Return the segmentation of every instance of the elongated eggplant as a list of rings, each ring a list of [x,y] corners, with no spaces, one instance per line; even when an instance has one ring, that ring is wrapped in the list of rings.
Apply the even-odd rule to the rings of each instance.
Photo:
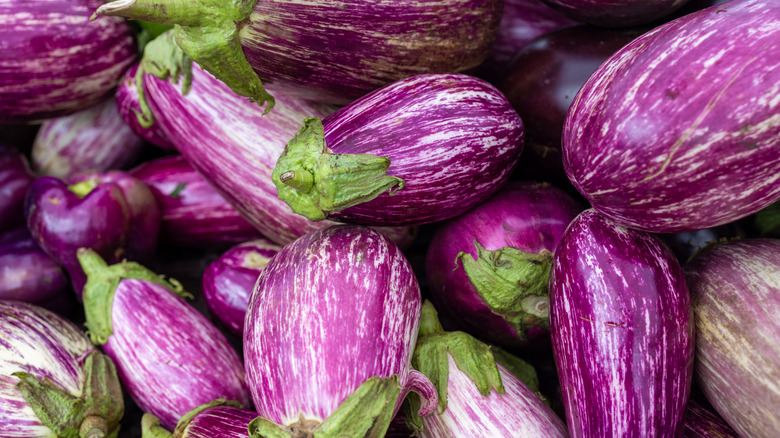
[[[458,328],[486,341],[512,349],[549,347],[549,306],[547,288],[553,252],[569,223],[583,209],[576,201],[559,189],[546,183],[511,181],[487,201],[466,213],[443,224],[437,228],[426,255],[426,273],[431,298],[441,313]]]
[[[156,126],[152,121],[144,119],[140,100],[139,89],[142,94],[142,88],[138,88],[138,82],[143,80],[136,76],[138,71],[139,63],[135,63],[126,71],[115,92],[116,105],[120,116],[129,127],[139,136],[148,142],[165,149],[175,149],[174,145],[167,138],[160,128],[158,123]]]
[[[58,264],[36,244],[26,227],[0,234],[0,299],[23,301],[45,306],[48,301],[52,301],[67,292],[69,283],[68,278],[62,267]]]
[[[601,65],[580,90],[568,112],[563,131],[563,162],[567,174],[574,185],[600,213],[624,225],[641,230],[660,233],[690,231],[729,223],[754,213],[780,199],[780,101],[776,98],[780,86],[780,44],[780,3],[755,0],[739,0],[693,13],[658,27],[629,43]]]
[[[569,432],[574,437],[632,436],[663,437],[675,436],[681,430],[692,381],[694,353],[694,324],[689,295],[682,269],[669,249],[654,236],[617,225],[592,209],[587,209],[571,222],[555,252],[550,287],[550,328],[555,359],[562,389]]]
[[[701,252],[685,265],[685,272],[691,292],[696,324],[696,379],[703,393],[715,409],[740,435],[760,438],[776,436],[780,422],[780,388],[776,385],[780,374],[780,324],[775,316],[780,310],[780,239],[743,239],[717,244]]]
[[[23,438],[60,437],[101,437],[116,436],[124,410],[122,391],[114,366],[110,359],[98,351],[83,332],[74,324],[52,312],[31,304],[8,300],[0,300],[0,329],[3,341],[0,345],[0,426],[3,436]]]
[[[102,2],[95,0],[52,0],[30,1],[11,0],[0,3],[0,64],[0,123],[15,123],[34,122],[65,115],[94,105],[110,94],[124,72],[136,57],[136,48],[131,29],[125,20],[111,18],[97,22],[87,22],[88,17]]]
[[[462,214],[487,199],[507,181],[523,149],[523,123],[504,95],[484,80],[461,74],[428,74],[401,80],[362,97],[325,118],[307,118],[298,134],[288,142],[272,173],[280,197],[297,212],[314,221],[327,218],[366,225],[396,225],[423,224],[447,219]]]
[[[12,147],[0,145],[0,232],[11,230],[25,224],[24,205],[24,200],[28,189],[35,177],[24,154]]]
[[[261,274],[251,296],[246,318],[243,343],[247,381],[260,417],[250,424],[250,437],[277,436],[285,427],[327,436],[382,436],[409,390],[422,394],[421,416],[431,413],[436,403],[436,392],[428,379],[410,366],[410,360],[417,336],[421,302],[420,289],[409,264],[401,251],[384,236],[370,228],[353,225],[334,225],[310,233],[287,245],[273,257]]]
[[[597,26],[616,27],[628,27],[652,22],[670,14],[683,6],[689,0],[645,0],[640,2],[633,0],[542,0],[553,8],[575,20]]]

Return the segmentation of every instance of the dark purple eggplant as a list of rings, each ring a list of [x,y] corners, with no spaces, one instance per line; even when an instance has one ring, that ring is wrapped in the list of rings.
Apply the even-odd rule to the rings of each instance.
[[[62,267],[58,264],[36,244],[26,227],[0,234],[0,299],[24,301],[37,304],[45,307],[49,301],[54,301],[68,291],[69,282],[65,272]]]
[[[739,436],[721,417],[691,398],[689,401],[686,409],[684,426],[680,438],[738,438]]]
[[[682,269],[670,250],[656,236],[622,227],[591,209],[587,209],[571,222],[555,252],[550,287],[550,328],[555,359],[562,389],[568,428],[572,437],[638,436],[655,437],[672,437],[681,431],[692,382],[694,354],[694,324],[689,295]]]
[[[89,15],[103,2],[96,0],[40,0],[36,1],[10,0],[0,3],[0,114],[0,123],[15,123],[34,122],[65,115],[93,106],[110,94],[124,72],[137,56],[136,47],[130,26],[125,20],[110,18],[96,22],[88,22]]]
[[[543,0],[548,5],[575,20],[596,26],[617,27],[629,27],[649,23],[671,14],[683,6],[689,0],[644,0],[640,1],[634,0]]]
[[[174,149],[175,147],[161,130],[159,124],[155,124],[150,120],[146,120],[143,115],[143,111],[141,107],[139,91],[137,81],[143,79],[137,77],[139,64],[135,62],[125,73],[115,92],[116,103],[120,116],[129,127],[139,136],[148,142],[165,149]]]
[[[288,142],[272,173],[279,196],[297,212],[315,221],[327,218],[354,223],[389,226],[430,223],[454,217],[467,211],[487,199],[507,181],[523,149],[523,123],[504,95],[484,80],[461,74],[428,74],[401,80],[366,95],[325,118],[307,118],[298,134]]]
[[[600,213],[628,227],[658,233],[691,231],[727,224],[754,213],[780,199],[780,124],[777,117],[780,101],[776,97],[780,88],[780,34],[780,3],[757,0],[737,0],[690,14],[658,27],[629,43],[603,63],[580,90],[569,110],[563,132],[563,165],[572,183]]]
[[[716,244],[694,256],[684,267],[691,293],[696,324],[696,380],[705,397],[718,413],[740,436],[762,438],[776,437],[780,421],[780,389],[777,384],[780,374],[780,325],[777,316],[780,311],[780,239],[743,239]]]
[[[0,145],[0,232],[11,230],[25,224],[24,205],[24,200],[28,189],[35,177],[24,154],[14,148],[8,146]]]

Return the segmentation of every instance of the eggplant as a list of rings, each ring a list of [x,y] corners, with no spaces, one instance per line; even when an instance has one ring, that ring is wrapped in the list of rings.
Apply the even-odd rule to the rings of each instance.
[[[775,316],[780,310],[780,240],[754,238],[729,241],[714,245],[695,256],[684,267],[692,298],[696,324],[696,380],[706,398],[716,411],[739,435],[759,438],[776,436],[780,422],[780,388],[776,385],[780,374],[780,349],[780,324]]]
[[[14,148],[0,144],[0,232],[12,230],[25,224],[24,205],[24,200],[28,189],[35,177],[30,168],[29,163],[24,154]]]
[[[549,307],[547,288],[553,252],[570,221],[580,213],[582,207],[566,193],[550,184],[526,181],[510,181],[491,198],[468,212],[438,226],[427,249],[426,268],[430,297],[447,321],[452,321],[455,327],[490,343],[513,349],[537,349],[549,346]]]
[[[161,244],[179,247],[200,248],[224,248],[260,237],[260,233],[180,155],[157,158],[146,162],[127,172],[144,183],[149,187],[160,209],[160,238]]]
[[[0,123],[32,123],[66,115],[95,105],[112,92],[122,74],[136,58],[136,46],[131,28],[125,20],[114,18],[93,22],[87,21],[92,11],[103,2],[96,0],[43,0],[39,1],[10,0],[0,3],[0,39],[4,43],[0,49]]]
[[[295,211],[314,221],[328,218],[351,223],[388,226],[423,224],[444,220],[462,214],[487,199],[507,181],[523,150],[523,123],[504,95],[486,81],[464,74],[426,74],[398,81],[366,95],[321,120],[315,117],[307,118],[298,134],[287,143],[271,174],[279,196]]]
[[[330,226],[307,234],[286,246],[274,256],[262,272],[251,295],[245,322],[243,344],[247,380],[259,417],[250,424],[250,437],[276,436],[291,428],[321,436],[383,436],[406,394],[411,390],[421,395],[420,415],[430,414],[436,405],[436,392],[428,379],[409,365],[417,336],[421,303],[420,289],[411,267],[401,251],[379,232],[366,227],[345,224]]]
[[[686,410],[684,427],[680,436],[683,438],[738,438],[739,436],[723,419],[691,397]]]
[[[780,103],[776,97],[780,88],[780,65],[774,61],[780,57],[780,3],[754,0],[738,0],[690,14],[660,26],[634,40],[605,61],[581,88],[567,114],[563,134],[563,162],[566,173],[577,190],[584,195],[595,209],[616,222],[639,230],[660,233],[691,231],[730,223],[756,212],[780,198],[780,128],[777,115]]]
[[[620,226],[592,209],[587,209],[571,222],[555,252],[550,283],[550,329],[554,355],[562,390],[568,428],[572,437],[630,436],[669,437],[680,433],[692,382],[694,354],[694,322],[688,289],[682,269],[670,250],[655,236]]]
[[[186,414],[180,419],[172,433],[161,426],[159,418],[147,413],[142,416],[142,438],[247,438],[248,424],[258,416],[256,412],[240,408],[235,402],[231,402],[224,399],[218,399],[211,402],[198,406]]]
[[[123,386],[141,409],[159,418],[163,427],[173,429],[181,417],[193,408],[219,398],[235,401],[246,407],[252,403],[244,380],[245,372],[238,354],[225,337],[209,320],[178,295],[188,295],[177,281],[164,278],[134,262],[121,262],[110,266],[93,250],[82,248],[78,252],[79,261],[88,278],[84,289],[83,300],[89,336],[114,361]]]
[[[69,282],[66,274],[62,267],[43,251],[35,242],[26,227],[0,234],[0,299],[9,300],[16,300],[33,303],[46,307],[48,301],[54,301],[68,291]]]
[[[0,328],[3,340],[0,346],[0,428],[6,437],[30,438],[49,437],[103,437],[116,436],[124,410],[122,391],[113,362],[95,348],[87,337],[76,325],[52,312],[32,304],[9,300],[0,300]]]
[[[163,24],[176,24],[176,41],[181,48],[202,67],[227,84],[237,94],[247,97],[270,110],[278,93],[264,91],[262,81],[274,83],[287,93],[317,101],[345,104],[381,86],[418,74],[462,71],[476,66],[485,59],[495,38],[502,10],[501,0],[449,0],[437,2],[401,0],[366,3],[360,0],[347,0],[337,3],[321,0],[303,4],[280,0],[248,1],[217,7],[205,1],[181,3],[168,0],[120,0],[100,6],[93,17],[99,14],[151,21]]]
[[[142,77],[138,73],[139,63],[134,63],[124,74],[123,78],[118,85],[115,93],[116,105],[120,116],[125,123],[131,128],[134,133],[148,142],[164,149],[175,149],[175,147],[161,130],[158,123],[156,126],[152,121],[146,119],[143,115],[143,111],[141,102],[142,96],[138,94],[143,92],[143,86],[139,87],[137,83],[142,82]]]
[[[31,155],[33,167],[38,174],[52,176],[64,179],[83,171],[95,171],[100,172],[117,169],[125,169],[134,164],[140,157],[145,146],[143,140],[132,131],[121,118],[116,106],[116,100],[112,95],[99,103],[88,108],[69,115],[48,120],[43,123],[36,136]]]
[[[202,285],[204,297],[211,312],[234,335],[242,336],[244,329],[244,323],[250,296],[260,274],[271,258],[280,251],[281,247],[264,239],[259,239],[240,244],[231,248],[207,266],[203,273]]]
[[[671,14],[686,4],[689,0],[645,0],[640,2],[635,0],[542,0],[554,9],[575,20],[596,26],[615,27],[627,27],[650,23],[663,17]]]

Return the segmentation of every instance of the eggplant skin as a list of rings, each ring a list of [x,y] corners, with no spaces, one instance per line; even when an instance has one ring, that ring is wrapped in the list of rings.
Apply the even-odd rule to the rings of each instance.
[[[780,378],[780,324],[776,316],[780,313],[780,239],[741,239],[718,244],[698,254],[687,263],[684,268],[692,296],[696,325],[696,380],[704,395],[721,417],[742,436],[761,438],[777,437],[780,423],[780,388],[776,385]]]
[[[625,436],[666,437],[675,436],[681,430],[692,381],[694,354],[694,326],[689,294],[681,267],[669,249],[655,236],[621,227],[591,209],[587,209],[571,222],[555,252],[550,287],[550,323],[554,356],[560,380],[568,427],[571,437],[594,437]]]
[[[124,72],[137,56],[135,41],[131,29],[125,20],[113,17],[92,21],[87,19],[102,2],[97,0],[41,0],[35,1],[9,0],[0,2],[0,97],[0,123],[16,123],[35,122],[72,113],[95,104],[112,92]]]
[[[36,177],[32,172],[27,159],[23,153],[11,147],[0,144],[0,232],[8,231],[21,226],[25,225],[24,200],[28,189]]]
[[[626,27],[649,23],[670,14],[683,6],[689,0],[644,0],[640,1],[634,0],[542,0],[549,5],[569,17],[580,22],[597,26],[614,27]]]
[[[0,233],[0,299],[6,299],[30,302],[50,308],[47,303],[65,295],[68,290],[69,281],[62,267],[43,251],[35,242],[26,227],[22,227],[16,230]]]
[[[729,223],[754,213],[780,198],[780,64],[780,3],[755,0],[739,0],[698,11],[658,27],[634,40],[605,61],[583,86],[569,109],[563,131],[563,161],[566,172],[573,184],[599,212],[626,226],[655,233],[692,231]]]
[[[231,406],[216,406],[205,410],[197,414],[182,431],[180,435],[174,435],[178,438],[247,438],[247,432],[249,423],[259,415],[256,412]]]
[[[133,132],[148,142],[164,149],[175,149],[174,145],[170,142],[160,128],[158,124],[152,124],[152,126],[147,128],[141,125],[137,117],[137,112],[141,111],[140,99],[135,80],[135,76],[140,63],[135,63],[125,72],[117,87],[115,94],[117,108],[122,119]]]

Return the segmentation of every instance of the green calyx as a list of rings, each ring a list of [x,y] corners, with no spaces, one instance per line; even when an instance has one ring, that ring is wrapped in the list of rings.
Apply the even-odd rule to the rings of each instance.
[[[187,428],[192,420],[199,414],[211,408],[222,406],[241,408],[245,407],[240,403],[233,400],[228,400],[223,398],[219,398],[207,403],[195,407],[180,418],[174,430],[172,437],[175,438],[180,438],[184,437]]]
[[[503,366],[512,374],[519,379],[535,392],[539,393],[539,382],[538,375],[534,367],[527,362],[515,356],[496,346],[492,346],[491,349],[496,362]]]
[[[507,246],[490,252],[475,240],[477,258],[470,257],[465,251],[457,255],[455,263],[461,261],[467,276],[478,293],[495,314],[502,316],[516,331],[521,341],[526,339],[529,328],[538,327],[549,330],[549,312],[548,283],[552,262],[552,252],[543,249],[539,254],[527,253]]]
[[[401,388],[398,382],[398,375],[387,378],[372,377],[363,382],[354,392],[347,397],[331,415],[322,422],[304,418],[302,414],[297,422],[286,426],[275,423],[262,417],[255,418],[248,426],[249,438],[331,438],[352,437],[383,438],[392,420],[396,402],[401,392]]]
[[[88,248],[80,248],[77,252],[77,257],[83,270],[88,277],[82,295],[88,331],[87,333],[94,344],[99,345],[105,344],[109,336],[113,333],[111,311],[115,291],[122,279],[134,279],[143,280],[158,284],[168,289],[172,292],[184,298],[192,298],[190,294],[185,291],[180,283],[174,279],[166,279],[137,263],[124,261],[110,266],[93,250]]]
[[[261,106],[266,105],[265,113],[272,109],[275,103],[274,98],[265,91],[262,82],[244,56],[239,36],[239,32],[249,19],[257,0],[199,0],[186,2],[174,0],[117,0],[100,6],[90,19],[94,19],[99,15],[117,16],[167,25],[174,25],[176,42],[187,55],[204,69],[225,83],[237,94],[248,97]]]
[[[150,413],[144,413],[141,422],[141,427],[142,431],[141,438],[171,438],[173,434],[161,426],[159,418]]]
[[[68,186],[68,190],[72,192],[82,199],[98,186],[99,182],[98,178],[89,178],[85,180]]]
[[[385,192],[392,194],[404,187],[404,181],[399,178],[387,175],[386,171],[390,164],[390,158],[366,154],[333,154],[325,144],[323,125],[319,118],[306,118],[303,123],[303,127],[293,139],[288,142],[272,173],[272,179],[278,191],[278,197],[289,205],[293,211],[304,216],[313,221],[325,220],[329,214],[373,199]]]
[[[774,203],[756,213],[754,217],[755,219],[755,223],[762,237],[780,238],[780,200]]]
[[[41,422],[55,433],[58,438],[115,438],[119,432],[120,421],[124,414],[124,403],[120,383],[113,362],[106,356],[98,351],[93,351],[86,356],[83,369],[85,379],[81,397],[70,394],[54,384],[48,379],[41,379],[23,372],[12,373],[21,380],[17,386],[28,404]]]

